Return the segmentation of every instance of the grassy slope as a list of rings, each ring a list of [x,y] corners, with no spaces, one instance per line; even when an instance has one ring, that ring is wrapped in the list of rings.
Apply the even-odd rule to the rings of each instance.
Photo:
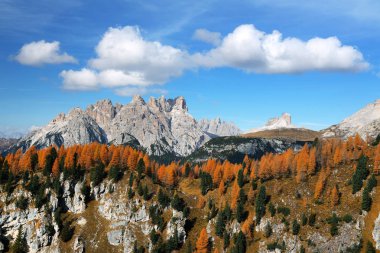
[[[272,138],[286,138],[298,140],[303,141],[312,141],[316,138],[320,136],[319,132],[307,129],[291,128],[282,128],[284,129],[267,130],[251,133],[244,134],[241,136],[246,137],[251,137]]]

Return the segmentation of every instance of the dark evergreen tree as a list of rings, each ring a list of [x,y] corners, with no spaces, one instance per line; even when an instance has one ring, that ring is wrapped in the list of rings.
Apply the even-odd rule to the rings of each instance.
[[[276,209],[274,205],[270,202],[268,206],[269,212],[271,213],[271,217],[274,217],[276,213]]]
[[[157,195],[158,201],[159,202],[161,206],[165,208],[166,207],[170,204],[170,198],[160,189],[159,188],[158,197]]]
[[[28,188],[28,190],[32,193],[30,194],[35,195],[37,194],[40,187],[39,177],[36,175],[32,175]]]
[[[242,188],[244,185],[244,178],[243,169],[240,169],[238,172],[237,180],[238,182],[239,187]]]
[[[257,224],[260,224],[261,219],[265,214],[265,204],[267,196],[266,195],[266,191],[265,186],[261,186],[258,194],[256,198],[255,205],[256,216]]]
[[[137,164],[136,169],[136,170],[138,174],[138,179],[141,179],[142,175],[145,171],[146,167],[145,166],[144,160],[141,158],[140,158]]]
[[[143,192],[144,193],[143,187],[141,183],[139,183],[138,187],[137,192],[139,196],[143,196]]]
[[[334,212],[331,218],[327,219],[328,224],[330,224],[330,233],[333,237],[334,236],[338,234],[338,227],[339,219],[338,217]]]
[[[244,234],[240,231],[237,236],[235,240],[235,244],[233,249],[232,250],[233,253],[245,253],[246,251],[246,238]]]
[[[314,226],[314,225],[316,221],[316,214],[315,213],[311,213],[309,216],[308,223],[310,226]]]
[[[307,221],[307,216],[303,213],[301,218],[301,222],[302,226],[305,226],[306,225],[308,220]]]
[[[228,232],[224,232],[223,238],[224,246],[225,249],[229,247],[230,243],[230,234],[229,236]]]
[[[145,200],[149,200],[150,196],[148,187],[147,186],[146,184],[145,187],[143,189],[143,199]]]
[[[45,159],[45,166],[46,167],[42,168],[45,176],[49,176],[52,171],[52,169],[54,162],[57,157],[57,152],[55,148],[51,148],[49,155],[48,153]]]
[[[376,253],[376,250],[371,241],[368,241],[367,244],[366,253]]]
[[[153,228],[150,233],[150,239],[153,245],[156,245],[160,238],[160,234],[158,234],[154,228]]]
[[[247,196],[244,191],[245,190],[241,188],[239,192],[239,197],[238,201],[242,203],[245,203],[247,200]]]
[[[300,225],[297,221],[296,218],[293,222],[292,227],[292,231],[293,235],[298,235],[300,231]]]
[[[112,166],[109,171],[108,176],[109,178],[115,182],[117,182],[121,180],[123,175],[123,173],[121,169],[119,168],[121,167],[116,166]]]
[[[29,252],[29,250],[27,242],[25,237],[22,231],[22,229],[23,228],[19,227],[18,234],[14,243],[12,247],[11,248],[11,252],[14,253],[25,253]]]
[[[215,232],[217,236],[222,237],[225,231],[225,219],[224,212],[222,211],[218,213],[215,228]]]
[[[90,177],[91,181],[93,184],[93,186],[96,186],[100,184],[104,178],[105,177],[104,166],[105,165],[100,164],[91,169],[90,173]]]
[[[134,193],[131,187],[129,187],[128,190],[128,198],[131,199],[133,198],[134,194]]]
[[[38,209],[42,207],[46,202],[47,200],[45,194],[45,189],[46,188],[42,187],[38,190],[38,192],[35,197],[35,207]]]
[[[68,242],[72,237],[74,233],[74,228],[72,227],[71,226],[70,222],[64,222],[62,228],[60,232],[60,237],[63,242]]]
[[[185,172],[184,176],[187,177],[189,176],[191,169],[190,170],[190,165],[187,163],[186,162],[185,168]]]
[[[178,211],[183,211],[183,210],[185,206],[185,204],[182,198],[179,197],[178,194],[175,194],[171,202],[171,204],[172,208],[173,208]]]
[[[372,174],[370,178],[368,180],[366,188],[367,187],[370,193],[371,191],[372,193],[373,187],[374,189],[377,185],[377,182],[376,177]]]
[[[22,210],[26,210],[28,208],[29,202],[27,198],[26,197],[22,195],[23,196],[20,196],[17,200],[15,204],[17,208],[21,209]]]
[[[257,188],[257,184],[256,180],[252,180],[252,182],[251,186],[252,190],[256,190]]]
[[[236,212],[236,218],[239,223],[240,223],[245,220],[245,214],[244,207],[243,203],[239,201],[237,205]]]
[[[264,235],[267,239],[268,238],[272,235],[272,228],[269,222],[265,225],[264,230]]]
[[[227,204],[229,203],[227,203],[223,211],[223,212],[225,219],[227,222],[231,220],[232,216],[232,211],[229,205]]]
[[[129,179],[129,187],[133,187],[134,178],[133,173],[131,173]]]
[[[352,182],[352,193],[354,194],[359,191],[360,191],[363,185],[363,179],[364,181],[367,177],[369,173],[369,171],[367,167],[367,162],[368,158],[366,156],[362,155],[361,155],[357,163],[357,167],[354,174],[353,173]]]
[[[201,172],[200,174],[201,184],[201,191],[202,195],[204,195],[208,192],[207,191],[212,189],[213,187],[213,183],[211,175],[205,172]]]
[[[368,212],[371,208],[372,203],[372,199],[371,198],[369,189],[366,186],[364,190],[363,189],[362,200],[362,210],[364,210]]]

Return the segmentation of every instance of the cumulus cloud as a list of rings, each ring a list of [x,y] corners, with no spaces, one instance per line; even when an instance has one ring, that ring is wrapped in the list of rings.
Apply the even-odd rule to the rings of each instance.
[[[89,65],[95,69],[100,70],[118,70],[114,74],[123,72],[127,82],[125,85],[140,85],[142,82],[146,84],[158,84],[167,82],[172,77],[180,76],[185,68],[189,67],[190,61],[189,55],[185,52],[171,46],[163,45],[157,41],[148,41],[143,38],[138,28],[128,26],[121,28],[111,28],[106,32],[96,48],[96,52],[98,57],[90,60]]]
[[[95,71],[85,68],[82,69],[78,71],[76,71],[70,70],[61,72],[60,75],[63,79],[63,88],[70,90],[94,90],[98,89],[98,82],[97,73],[95,73]]]
[[[297,38],[283,38],[279,31],[274,31],[268,34],[255,28],[252,24],[238,26],[234,31],[223,38],[221,45],[205,53],[198,53],[194,55],[194,61],[200,66],[211,68],[220,67],[232,67],[255,73],[294,73],[310,71],[359,71],[368,69],[369,65],[364,59],[362,54],[358,50],[351,46],[344,46],[337,37],[321,38],[313,38],[307,41],[303,41]]]
[[[64,80],[64,88],[84,90],[102,87],[117,88],[128,86],[144,86],[147,91],[146,86],[165,83],[172,78],[181,75],[185,69],[189,68],[192,64],[191,59],[187,52],[170,46],[164,45],[157,41],[148,41],[143,38],[140,31],[137,27],[126,26],[119,28],[109,28],[96,47],[96,51],[97,57],[89,60],[88,64],[89,68],[84,69],[77,71],[71,70],[62,72],[61,76]],[[117,93],[127,94],[128,92],[119,89]]]
[[[221,40],[221,34],[217,32],[213,32],[209,31],[206,29],[198,29],[194,32],[193,37],[193,39],[201,41],[217,46],[220,44]]]
[[[78,61],[73,57],[64,52],[60,52],[60,44],[58,41],[48,42],[42,40],[40,41],[33,42],[23,45],[19,52],[14,58],[17,61],[21,64],[26,65],[34,66],[38,66],[46,64],[52,64],[71,63],[75,63]]]
[[[185,70],[200,68],[207,68],[230,67],[253,73],[279,74],[296,73],[311,71],[363,71],[370,67],[359,50],[351,46],[343,45],[337,37],[322,38],[315,38],[305,41],[292,37],[284,38],[278,30],[268,34],[259,30],[252,25],[240,25],[233,31],[222,38],[219,33],[215,33],[202,29],[196,31],[193,38],[203,40],[216,46],[206,52],[197,52],[190,54],[184,50],[155,41],[149,41],[144,39],[138,27],[128,26],[108,29],[95,48],[96,56],[88,61],[87,67],[80,70],[72,70],[62,71],[60,75],[63,79],[63,87],[72,90],[90,90],[102,88],[110,88],[120,95],[128,96],[138,93],[145,94],[150,92],[162,94],[163,90],[151,88],[155,85],[163,84],[174,78],[182,75]]]

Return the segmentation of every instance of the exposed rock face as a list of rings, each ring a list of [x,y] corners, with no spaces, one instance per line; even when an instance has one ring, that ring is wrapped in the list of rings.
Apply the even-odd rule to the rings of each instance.
[[[356,134],[357,133],[363,138],[369,137],[374,138],[380,133],[380,98],[373,103],[369,104],[365,107],[342,121],[341,123],[332,126],[326,129],[322,130],[323,135],[322,136],[327,138],[334,137],[347,138]]]
[[[75,186],[74,187],[71,181],[65,180],[63,186],[63,196],[62,196],[68,209],[69,210],[74,213],[81,213],[86,209],[85,198],[81,191],[81,190],[83,186],[83,182],[79,182],[75,184]]]
[[[193,161],[203,161],[209,158],[221,159],[223,160],[227,159],[233,162],[241,162],[246,154],[256,158],[260,157],[264,154],[268,152],[277,153],[281,153],[285,151],[289,148],[294,148],[295,150],[299,150],[306,143],[302,141],[296,141],[288,139],[275,139],[277,138],[270,139],[256,138],[234,137],[218,137],[220,138],[215,138],[208,142],[189,156],[188,158]]]
[[[185,225],[186,220],[184,217],[182,212],[179,212],[174,209],[173,208],[172,215],[172,219],[168,222],[167,227],[167,239],[168,239],[173,236],[174,236],[175,232],[176,228],[177,230],[177,235],[180,241],[183,242],[186,240],[186,236]]]
[[[372,232],[373,240],[374,240],[376,244],[375,246],[377,250],[380,250],[380,213],[379,215],[375,221],[374,228]]]
[[[184,156],[188,155],[206,142],[211,138],[209,134],[203,131],[195,119],[189,114],[185,99],[182,96],[175,99],[165,99],[163,96],[158,99],[151,98],[147,104],[140,96],[134,96],[130,104],[122,105],[117,104],[114,106],[110,100],[102,100],[93,105],[91,105],[84,111],[78,108],[74,109],[68,114],[60,114],[46,126],[32,132],[20,140],[13,148],[15,150],[21,147],[25,150],[32,145],[38,148],[45,147],[53,144],[59,146],[63,145],[68,146],[76,144],[83,144],[96,141],[102,143],[142,145],[151,154],[155,155],[172,154],[178,156]]]
[[[4,233],[4,236],[15,239],[18,234],[18,229],[21,227],[29,248],[29,252],[39,252],[41,248],[47,248],[55,241],[57,241],[57,234],[53,235],[49,233],[48,227],[49,223],[55,227],[58,226],[52,218],[50,213],[46,213],[44,210],[30,207],[25,210],[21,210],[17,208],[14,202],[11,204],[6,206],[1,210],[0,221],[0,225]],[[23,195],[29,199],[32,198],[29,192],[25,193],[21,191],[16,191],[13,196],[17,198]],[[1,201],[5,200],[7,194],[1,194]],[[51,206],[52,210],[55,207]],[[47,252],[54,252],[53,250]]]
[[[122,140],[124,134],[129,134],[135,137],[143,147],[145,147],[150,154],[159,155],[170,153],[180,156],[184,156],[189,154],[211,138],[201,130],[193,117],[189,114],[184,97],[179,97],[173,100],[171,99],[167,100],[162,97],[158,99],[151,98],[147,104],[140,96],[135,96],[130,104],[123,106],[113,120],[110,134],[112,143],[121,144]]]
[[[102,128],[98,125],[94,119],[93,119],[79,108],[75,108],[66,115],[62,113],[60,114],[46,126],[35,131],[22,138],[13,149],[23,148],[24,150],[33,145],[39,148],[55,145],[60,146],[62,145],[69,146],[77,144],[84,144],[94,142],[107,143],[107,137]]]
[[[262,127],[252,129],[246,132],[246,133],[250,133],[268,130],[278,129],[287,128],[295,128],[295,127],[291,122],[291,115],[288,113],[284,113],[279,117],[277,117],[269,119],[267,123]]]
[[[111,101],[112,100],[106,99],[105,100],[101,100],[96,103],[96,104],[88,106],[86,110],[86,113],[95,120],[102,129],[107,133],[110,131],[110,123],[116,115],[119,110],[120,110],[121,106],[120,104],[116,104],[114,107]]]
[[[241,130],[232,122],[229,122],[223,121],[219,118],[214,118],[216,119],[207,120],[209,119],[203,119],[199,121],[199,124],[202,130],[208,133],[218,136],[235,136],[241,134]]]

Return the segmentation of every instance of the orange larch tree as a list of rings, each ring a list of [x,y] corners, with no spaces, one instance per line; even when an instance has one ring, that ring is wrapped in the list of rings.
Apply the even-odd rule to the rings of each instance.
[[[317,199],[319,199],[321,196],[325,186],[327,178],[327,174],[326,169],[322,169],[319,175],[315,188],[314,198]]]
[[[373,170],[374,174],[379,175],[380,173],[380,144],[378,144],[375,151],[374,158],[374,168]]]
[[[232,209],[236,209],[237,205],[237,203],[239,196],[240,188],[237,182],[237,179],[235,179],[232,189],[231,194],[231,205]]]
[[[55,159],[52,169],[52,172],[55,177],[59,176],[60,171],[59,168],[59,163],[58,159],[59,158]]]
[[[335,206],[339,204],[339,200],[340,196],[339,191],[337,187],[337,185],[335,185],[332,190],[331,193],[331,203],[334,207]]]
[[[207,253],[209,249],[209,238],[207,234],[206,228],[203,228],[200,233],[199,237],[196,243],[196,252],[199,253]]]
[[[307,171],[308,175],[313,175],[315,174],[316,166],[316,148],[314,147],[310,149],[309,155],[307,169],[308,167]]]

